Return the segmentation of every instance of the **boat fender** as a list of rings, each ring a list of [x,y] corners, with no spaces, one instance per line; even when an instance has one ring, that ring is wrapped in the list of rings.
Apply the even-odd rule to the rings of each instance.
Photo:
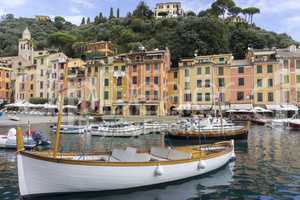
[[[204,161],[200,160],[198,164],[198,170],[205,169],[206,167],[206,163]]]
[[[158,165],[155,170],[155,176],[159,176],[163,175],[164,171],[163,173],[163,168],[159,165]]]

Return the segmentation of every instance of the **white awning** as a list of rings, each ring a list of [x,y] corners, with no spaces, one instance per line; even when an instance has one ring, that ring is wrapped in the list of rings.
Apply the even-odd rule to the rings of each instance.
[[[180,104],[178,108],[175,109],[178,110],[191,110],[192,108],[191,104],[181,104],[181,106]]]
[[[192,105],[192,110],[199,111],[210,110],[211,109],[211,105]]]
[[[229,105],[221,105],[221,110],[224,111],[229,110]],[[219,110],[219,106],[217,105],[216,104],[213,108],[213,109],[218,110]]]
[[[282,110],[287,111],[296,111],[296,112],[300,109],[296,106],[291,104],[283,104],[282,106],[281,104]]]
[[[282,111],[282,107],[279,105],[266,105],[266,107],[268,110],[277,111]]]
[[[264,113],[271,112],[273,111],[260,107],[254,107],[253,112]]]
[[[62,107],[65,109],[77,109],[77,106],[71,105],[66,105]]]
[[[253,109],[253,105],[251,104],[231,104],[230,109],[239,110],[248,110],[248,111]]]

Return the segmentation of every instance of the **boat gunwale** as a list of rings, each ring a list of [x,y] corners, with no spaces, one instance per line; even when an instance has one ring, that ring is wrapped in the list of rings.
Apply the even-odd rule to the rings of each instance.
[[[113,162],[90,160],[72,160],[64,158],[56,158],[44,155],[38,154],[37,153],[39,152],[35,152],[21,151],[17,153],[20,154],[20,155],[34,159],[55,163],[65,164],[76,165],[93,166],[97,166],[124,167],[136,167],[151,166],[168,165],[172,165],[189,163],[204,160],[208,160],[213,158],[217,158],[224,155],[231,153],[234,149],[233,144],[230,142],[221,142],[219,143],[215,143],[217,144],[212,146],[214,147],[219,146],[223,146],[226,148],[225,149],[219,152],[215,152],[208,155],[201,155],[201,151],[199,151],[200,153],[200,157],[190,158],[192,159],[170,160],[157,161],[139,162]],[[204,147],[202,146],[190,146],[191,149],[193,149],[191,147]],[[207,147],[209,146],[203,146],[205,147],[203,148]]]

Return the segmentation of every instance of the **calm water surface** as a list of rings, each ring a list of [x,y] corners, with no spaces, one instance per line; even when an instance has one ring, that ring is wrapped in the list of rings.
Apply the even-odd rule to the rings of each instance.
[[[285,130],[268,128],[255,126],[251,130],[248,141],[241,141],[236,143],[236,150],[237,160],[223,168],[211,174],[176,183],[157,186],[140,190],[133,190],[109,194],[101,192],[97,193],[90,193],[38,198],[42,200],[79,200],[83,199],[92,200],[193,200],[222,199],[226,200],[237,199],[256,199],[269,200],[273,199],[284,200],[300,200],[300,132],[292,132]],[[149,135],[138,138],[128,139],[95,138],[71,135],[62,135],[62,141],[64,145],[64,150],[78,150],[82,151],[91,150],[99,150],[105,148],[132,146],[144,148],[150,146],[156,146],[161,144],[161,137],[158,135]],[[17,174],[16,169],[16,157],[13,151],[0,150],[0,200],[5,199],[13,200],[18,198]],[[49,125],[38,125],[36,128],[50,131]],[[9,128],[0,128],[0,134],[6,133]]]

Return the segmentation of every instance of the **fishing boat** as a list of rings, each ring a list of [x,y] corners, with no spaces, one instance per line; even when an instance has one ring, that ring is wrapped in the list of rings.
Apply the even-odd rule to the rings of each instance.
[[[86,132],[87,130],[87,126],[71,125],[61,125],[60,132],[62,134],[82,134]],[[52,132],[56,132],[57,127],[55,126],[53,127],[52,128]]]
[[[175,138],[173,139],[204,139],[208,140],[210,139],[215,140],[238,139],[247,139],[248,135],[248,131],[250,126],[250,122],[247,123],[247,126],[240,126],[230,122],[224,119],[216,118],[209,118],[209,119],[194,121],[192,123],[188,123],[183,125],[175,126],[167,133],[166,138],[169,139]]]
[[[89,129],[89,133],[93,136],[113,137],[136,137],[143,134],[143,128],[139,126],[126,122],[105,122],[105,123],[94,125],[90,125]]]
[[[58,194],[63,193],[103,191],[120,190],[147,186],[176,181],[208,173],[222,167],[235,157],[233,141],[223,142],[210,145],[182,147],[174,149],[157,147],[153,147],[148,151],[138,151],[134,148],[120,149],[114,149],[110,152],[106,152],[84,156],[80,155],[59,153],[55,157],[51,152],[45,153],[29,151],[31,152],[24,151],[21,138],[18,143],[18,153],[17,157],[20,194],[26,196],[42,195],[52,193]]]
[[[23,134],[24,147],[27,149],[31,149],[38,146],[48,146],[52,143],[50,141],[41,134],[39,133],[34,132],[31,134]],[[16,149],[17,145],[16,138],[16,130],[17,129],[13,128],[9,130],[7,135],[0,136],[0,148],[11,149]]]

